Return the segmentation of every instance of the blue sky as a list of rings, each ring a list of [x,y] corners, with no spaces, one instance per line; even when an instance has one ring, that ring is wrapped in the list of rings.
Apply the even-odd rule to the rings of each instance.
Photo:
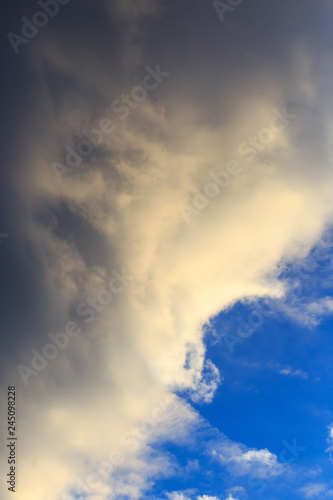
[[[207,357],[216,365],[223,368],[221,372],[222,383],[217,390],[211,404],[193,405],[203,418],[200,437],[193,436],[187,447],[171,446],[162,448],[174,454],[180,465],[178,481],[171,479],[158,484],[157,491],[165,489],[165,495],[156,494],[150,498],[195,498],[203,496],[221,498],[257,498],[270,499],[333,498],[332,466],[328,449],[333,443],[329,439],[333,418],[332,404],[328,395],[332,389],[332,370],[333,342],[331,334],[333,323],[329,312],[317,314],[312,313],[315,304],[329,301],[332,294],[331,276],[332,270],[332,259],[331,232],[327,231],[324,241],[315,246],[305,259],[284,265],[280,278],[286,282],[287,294],[283,299],[283,306],[278,299],[275,304],[254,298],[242,303],[237,303],[227,311],[220,314],[211,321],[206,334]],[[267,468],[267,473],[256,479],[252,470],[245,475],[241,466],[230,471],[210,452],[221,438],[221,433],[234,443],[241,443],[251,450],[267,450],[276,457],[281,469],[276,476],[273,471],[277,464]],[[237,335],[237,327],[240,323],[249,337],[243,339]],[[229,332],[228,342],[224,340],[223,332]],[[287,314],[283,312],[283,307],[293,308]],[[254,311],[259,311],[259,316],[250,316]],[[170,495],[172,491],[185,496]],[[246,324],[253,330],[245,330]],[[234,342],[236,338],[243,342]]]

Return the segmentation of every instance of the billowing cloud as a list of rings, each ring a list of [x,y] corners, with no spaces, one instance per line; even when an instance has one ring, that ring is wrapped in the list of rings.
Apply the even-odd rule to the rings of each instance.
[[[294,37],[290,46],[277,49],[280,57],[259,72],[250,63],[259,46],[252,38],[244,55],[236,43],[235,54],[212,52],[208,32],[206,49],[211,65],[196,66],[181,49],[170,62],[166,54],[167,45],[152,26],[147,49],[142,24],[155,22],[162,15],[156,1],[118,2],[112,9],[109,2],[86,2],[82,10],[82,24],[70,26],[63,20],[64,31],[52,26],[27,46],[29,66],[26,77],[34,88],[31,109],[21,113],[12,148],[21,143],[15,176],[6,171],[6,179],[21,207],[9,215],[15,222],[20,280],[34,283],[33,291],[13,295],[28,301],[20,321],[15,316],[6,332],[9,355],[2,358],[6,379],[18,386],[20,419],[20,500],[58,500],[61,495],[85,494],[90,499],[139,498],[157,480],[174,474],[175,460],[171,454],[155,450],[154,442],[184,443],[200,423],[200,417],[179,393],[189,395],[194,402],[209,403],[222,380],[218,367],[206,357],[204,326],[212,317],[242,299],[252,297],[282,297],[286,287],[278,278],[278,263],[305,256],[332,218],[332,169],[324,148],[331,132],[331,105],[312,61],[326,56],[329,78],[332,57]],[[282,466],[268,449],[254,450],[229,442],[215,452],[221,461],[240,476],[255,472],[258,477],[281,474]],[[63,333],[71,321],[81,330],[41,368],[51,334]],[[87,155],[81,142],[107,118],[115,127],[103,134],[102,143]],[[154,90],[137,91],[147,73],[159,84]],[[68,167],[60,182],[52,167],[54,161],[64,164]],[[23,365],[33,370],[26,386],[16,366]],[[123,120],[111,104],[118,99],[125,109]],[[67,6],[74,22],[79,6]],[[260,84],[271,90],[261,94],[254,91]],[[188,14],[200,18],[202,5]],[[331,308],[331,302],[317,304],[316,308]],[[123,95],[137,96],[124,105]],[[11,314],[21,309],[18,301],[11,309]],[[244,18],[237,29],[242,35]],[[173,500],[187,498],[174,493]],[[199,500],[215,500],[207,495]],[[320,125],[322,137],[315,132]]]

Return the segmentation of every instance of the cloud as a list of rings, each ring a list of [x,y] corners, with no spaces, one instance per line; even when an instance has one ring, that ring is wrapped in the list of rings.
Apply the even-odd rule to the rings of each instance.
[[[231,441],[223,436],[220,436],[220,440],[211,445],[210,453],[220,461],[221,465],[225,466],[230,473],[240,477],[250,475],[257,478],[265,478],[277,476],[283,473],[287,469],[284,465],[278,462],[277,456],[266,449],[262,449],[258,450],[254,449],[249,449],[244,445]]]
[[[322,495],[326,493],[327,487],[325,484],[316,483],[312,483],[304,487],[299,490],[306,498],[318,498],[318,495]]]
[[[176,492],[166,493],[168,499],[171,500],[190,500],[190,497],[184,494],[185,493]]]
[[[214,496],[205,495],[199,496],[191,496],[193,495],[188,496],[186,492],[171,492],[173,493],[168,493],[166,494],[168,499],[171,500],[220,500],[218,497]],[[230,498],[226,500],[232,500],[234,499]]]
[[[199,496],[198,495],[197,500],[219,500],[218,497],[214,496],[202,495],[204,496]],[[231,500],[233,499],[228,499]]]
[[[241,498],[245,498],[246,496],[246,491],[244,487],[240,486],[236,486],[234,487],[233,487],[228,490],[229,496],[230,498],[231,496],[231,500],[234,498],[234,500],[238,500],[239,496]]]
[[[279,363],[273,362],[273,360],[271,360],[267,365],[269,368],[274,370],[275,371],[284,376],[289,376],[294,377],[301,378],[305,380],[309,378],[309,377],[308,373],[301,369],[295,369],[289,366],[283,366]],[[249,365],[252,366],[256,368],[264,368],[266,365],[258,364],[253,364]]]
[[[280,374],[287,376],[298,377],[304,379],[308,379],[308,375],[304,370],[300,369],[298,369],[294,370],[288,367],[289,368],[284,368],[280,370]]]
[[[166,494],[169,500],[221,500],[219,497],[215,496],[205,495],[207,494],[196,496],[191,496],[193,495],[187,496],[186,492],[171,492],[173,493],[168,493]],[[238,499],[230,494],[229,495],[229,496],[223,500],[236,500]]]
[[[190,397],[194,402],[199,403],[211,403],[218,387],[221,383],[221,378],[220,373],[218,369],[210,360],[206,360],[202,369],[199,374],[199,378],[197,382],[195,382],[195,390],[192,389],[189,391]]]
[[[333,311],[333,301],[332,297],[328,296],[317,300],[302,299],[294,298],[291,304],[277,304],[278,308],[280,311],[299,323],[311,328],[318,326],[325,317],[332,315]]]
[[[329,433],[327,441],[329,445],[329,446],[326,451],[326,452],[330,453],[329,454],[331,460],[333,457],[333,424],[330,424],[328,428]]]
[[[19,251],[14,265],[26,291],[14,291],[21,301],[11,305],[12,318],[5,335],[9,354],[1,355],[5,379],[18,386],[20,399],[20,490],[17,500],[57,500],[62,493],[76,489],[102,500],[126,494],[136,500],[159,478],[174,474],[175,458],[154,448],[154,443],[186,441],[190,432],[198,429],[201,417],[175,393],[189,393],[194,401],[210,403],[221,380],[218,368],[205,356],[204,325],[220,311],[247,297],[282,297],[285,287],[278,278],[278,262],[305,255],[332,217],[332,168],[327,164],[316,124],[326,133],[333,113],[316,72],[311,66],[312,59],[321,61],[321,49],[312,57],[311,48],[296,43],[275,63],[271,53],[262,56],[271,70],[245,66],[243,49],[230,58],[229,51],[212,52],[208,36],[205,54],[209,53],[211,68],[194,64],[182,50],[173,50],[154,28],[148,37],[153,54],[140,37],[142,15],[157,15],[156,2],[134,2],[118,2],[114,10],[108,2],[84,2],[78,24],[76,7],[68,5],[68,20],[40,33],[40,44],[29,44],[26,92],[33,92],[30,106],[13,117],[15,132],[12,149],[17,151],[15,175],[6,170],[6,179],[13,194],[11,218]],[[31,362],[31,349],[41,349],[49,332],[60,331],[69,319],[77,318],[84,331],[27,388],[23,386],[15,366]],[[105,116],[113,118],[116,130],[105,138],[101,149],[58,186],[51,167],[53,160],[63,160],[66,145],[72,145]],[[260,478],[280,474],[284,468],[267,449],[257,450],[223,439],[214,453],[230,472],[243,476],[251,472]],[[147,62],[152,60],[171,76],[123,121],[110,109],[111,101],[140,83]],[[107,286],[112,269],[124,269],[134,278],[130,285],[89,324],[75,312],[78,304]],[[232,159],[243,168],[241,174],[233,177],[205,209],[185,221],[178,205],[200,202],[212,170],[218,176]],[[239,147],[266,128],[288,104],[295,119],[276,132],[268,144],[261,143],[251,163]],[[252,37],[246,49],[250,61],[259,49]],[[170,416],[159,406],[169,398],[176,408]],[[256,89],[263,80],[270,92],[259,96]],[[114,451],[121,453],[122,464],[110,463]],[[250,25],[247,19],[238,26],[240,38]],[[109,463],[106,475],[98,472],[105,462]],[[230,64],[240,69],[235,74],[229,71]],[[330,305],[317,305],[314,314]],[[139,49],[133,45],[137,38],[141,40]]]

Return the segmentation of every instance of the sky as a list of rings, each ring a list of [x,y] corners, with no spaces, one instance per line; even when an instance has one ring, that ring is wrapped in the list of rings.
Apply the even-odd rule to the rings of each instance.
[[[333,6],[329,0],[158,0],[13,0],[1,6],[3,125],[1,154],[0,238],[1,295],[0,403],[1,413],[1,498],[21,500],[324,500],[333,498],[333,365],[333,102],[331,86],[333,75]],[[8,433],[8,388],[15,388],[15,444]],[[10,446],[16,449],[14,469],[10,469]]]

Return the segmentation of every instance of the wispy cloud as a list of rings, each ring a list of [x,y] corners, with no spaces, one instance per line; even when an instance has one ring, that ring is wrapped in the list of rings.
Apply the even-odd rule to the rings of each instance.
[[[299,492],[305,496],[307,498],[329,498],[333,497],[333,490],[329,490],[327,485],[326,484],[316,483],[311,483],[300,489]]]
[[[304,370],[300,369],[293,369],[289,367],[288,368],[284,368],[279,371],[280,374],[287,376],[298,377],[306,380],[307,379],[310,377],[308,375]]]
[[[326,451],[327,452],[329,453],[330,459],[333,459],[333,422],[328,428],[328,436],[327,441],[329,445],[329,446]]]
[[[292,303],[288,303],[284,302],[277,305],[281,312],[299,323],[303,324],[310,328],[318,326],[322,320],[333,314],[333,298],[329,296],[312,301],[302,298],[293,298]]]

